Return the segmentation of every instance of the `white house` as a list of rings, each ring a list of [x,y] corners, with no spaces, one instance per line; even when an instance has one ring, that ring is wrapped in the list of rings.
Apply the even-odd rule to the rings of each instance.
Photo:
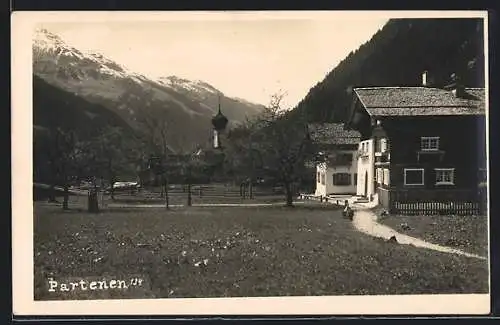
[[[358,181],[356,189],[356,195],[363,196],[368,198],[374,195],[376,190],[376,181],[374,165],[375,160],[374,149],[374,144],[373,139],[369,139],[360,142],[357,153],[357,165]]]
[[[317,145],[320,150],[319,154],[323,157],[323,162],[316,165],[316,185],[315,196],[326,196],[334,194],[355,194],[357,191],[357,176],[358,162],[357,155],[360,136],[359,131],[349,130],[345,130],[343,123],[324,123],[320,124],[312,124],[308,125],[311,138]]]

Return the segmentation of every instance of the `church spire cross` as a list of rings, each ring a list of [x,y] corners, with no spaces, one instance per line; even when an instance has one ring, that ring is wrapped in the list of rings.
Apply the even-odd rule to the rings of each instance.
[[[218,97],[218,114],[221,114],[221,97],[219,92]]]

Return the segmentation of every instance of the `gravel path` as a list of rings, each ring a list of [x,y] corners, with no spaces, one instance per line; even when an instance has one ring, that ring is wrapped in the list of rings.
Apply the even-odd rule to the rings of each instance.
[[[460,255],[480,259],[486,260],[486,257],[473,254],[457,249],[431,243],[418,238],[412,237],[398,232],[392,228],[381,224],[377,222],[377,215],[370,209],[372,204],[359,204],[352,202],[351,205],[354,211],[353,224],[356,229],[363,233],[376,237],[388,240],[394,236],[399,244],[415,246],[445,253]]]

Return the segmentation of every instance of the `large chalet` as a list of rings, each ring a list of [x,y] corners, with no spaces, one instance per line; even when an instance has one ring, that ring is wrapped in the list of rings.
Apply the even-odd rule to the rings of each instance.
[[[416,214],[422,214],[439,212],[446,208],[464,214],[477,213],[484,206],[486,197],[481,195],[481,184],[486,183],[486,135],[485,90],[481,88],[466,88],[457,83],[445,88],[438,88],[425,85],[417,87],[387,87],[353,88],[353,100],[346,123],[348,127],[360,132],[361,136],[358,151],[358,178],[356,194],[372,200],[376,199],[384,207],[392,213],[404,213],[408,210]],[[427,79],[424,73],[423,80]]]

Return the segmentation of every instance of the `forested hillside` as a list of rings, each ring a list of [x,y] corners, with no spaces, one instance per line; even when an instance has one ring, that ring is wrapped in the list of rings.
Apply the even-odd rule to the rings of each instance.
[[[68,161],[72,156],[80,154],[84,147],[92,145],[94,157],[113,158],[113,169],[126,174],[134,171],[135,166],[130,166],[140,155],[135,131],[117,114],[98,104],[91,103],[78,96],[54,86],[34,75],[33,80],[33,144],[34,182],[54,183],[64,184],[60,177],[63,169],[77,168]],[[81,159],[78,168],[91,168],[91,159]]]
[[[483,19],[462,19],[392,19],[367,42],[351,53],[319,83],[312,87],[307,95],[290,114],[305,113],[309,121],[343,121],[346,110],[351,102],[351,87],[388,86],[417,86],[422,83],[422,71],[428,71],[438,87],[448,82],[451,73],[457,73],[467,87],[484,87]]]
[[[82,138],[87,139],[96,136],[102,129],[110,127],[118,127],[123,129],[127,132],[133,131],[123,119],[117,114],[105,108],[98,104],[91,103],[80,97],[50,84],[33,74],[33,124],[37,127],[53,130],[57,128],[76,131]]]

